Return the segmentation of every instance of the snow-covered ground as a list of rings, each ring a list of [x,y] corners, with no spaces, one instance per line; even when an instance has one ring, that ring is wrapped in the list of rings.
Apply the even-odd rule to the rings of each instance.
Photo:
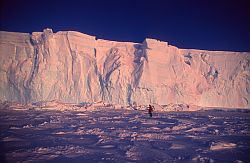
[[[217,110],[186,112],[154,112],[152,118],[149,117],[146,111],[113,109],[108,109],[83,111],[33,110],[24,110],[0,109],[0,139],[1,161],[12,162],[100,162],[204,162],[249,162],[250,158],[250,115],[249,111],[229,111]]]

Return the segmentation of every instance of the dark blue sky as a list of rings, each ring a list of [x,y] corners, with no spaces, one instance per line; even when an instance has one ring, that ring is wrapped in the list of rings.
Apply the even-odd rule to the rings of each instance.
[[[164,41],[181,48],[190,48],[214,50],[250,51],[250,5],[249,0],[156,0],[146,0],[142,1],[136,0],[86,0],[78,1],[72,0],[68,1],[30,0],[1,0],[0,21],[2,31],[25,32],[41,31],[46,27],[52,28],[54,32],[62,30],[75,30],[104,39],[120,41],[125,41],[142,42],[146,37],[155,38]]]

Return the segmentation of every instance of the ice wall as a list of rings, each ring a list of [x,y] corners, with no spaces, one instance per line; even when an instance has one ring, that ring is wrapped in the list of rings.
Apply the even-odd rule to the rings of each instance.
[[[31,102],[57,99],[65,102],[92,102],[101,100],[112,103],[125,105],[135,103],[140,104],[157,103],[162,105],[172,103],[184,103],[209,107],[225,107],[250,108],[250,52],[242,52],[208,51],[203,50],[181,49],[170,45],[166,42],[162,42],[154,39],[147,39],[142,43],[119,42],[96,39],[95,37],[72,31],[66,31],[54,33],[51,29],[46,29],[42,32],[33,32],[32,34],[8,32],[0,32],[0,100],[17,101],[24,103]]]

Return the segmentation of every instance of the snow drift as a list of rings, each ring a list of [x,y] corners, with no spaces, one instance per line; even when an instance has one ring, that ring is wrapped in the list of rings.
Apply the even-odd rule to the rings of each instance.
[[[49,101],[56,99],[65,102],[74,102],[72,103],[103,101],[105,102],[124,105],[133,104],[142,105],[150,103],[156,103],[162,105],[181,103],[201,106],[206,107],[219,107],[250,108],[250,52],[234,52],[181,49],[170,45],[166,42],[162,42],[154,39],[145,39],[144,43],[119,42],[97,39],[93,36],[88,35],[72,31],[62,31],[55,33],[50,29],[46,29],[42,32],[33,32],[32,34],[8,32],[0,32],[0,100],[14,101],[25,103],[40,101]]]

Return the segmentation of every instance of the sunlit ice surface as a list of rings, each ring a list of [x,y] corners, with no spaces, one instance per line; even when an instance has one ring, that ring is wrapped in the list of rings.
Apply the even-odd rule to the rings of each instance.
[[[153,112],[153,116],[151,119],[146,111],[130,110],[114,110],[110,109],[89,111],[67,111],[45,110],[12,110],[4,109],[0,111],[1,147],[1,161],[8,162],[113,162],[248,162],[250,159],[250,113],[247,111],[229,111],[217,110],[186,112]]]

